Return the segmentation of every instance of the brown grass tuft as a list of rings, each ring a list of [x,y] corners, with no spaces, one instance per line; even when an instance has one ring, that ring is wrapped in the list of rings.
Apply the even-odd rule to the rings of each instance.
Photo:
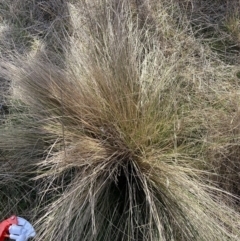
[[[213,54],[209,48],[201,44],[191,33],[190,26],[178,25],[173,13],[178,8],[172,3],[153,1],[125,1],[99,0],[94,2],[85,0],[73,3],[69,9],[73,22],[73,35],[69,41],[71,49],[65,53],[64,66],[60,66],[42,57],[29,55],[25,58],[16,57],[12,62],[1,60],[1,73],[12,81],[9,103],[10,113],[5,124],[1,126],[0,149],[4,151],[4,158],[0,157],[0,169],[6,164],[6,157],[10,163],[6,172],[13,169],[13,178],[21,180],[16,173],[27,173],[35,187],[29,190],[31,198],[35,198],[34,206],[31,208],[39,240],[63,241],[72,240],[121,240],[180,241],[239,240],[240,232],[240,216],[236,206],[238,191],[231,189],[238,179],[231,179],[231,187],[223,183],[239,170],[238,164],[239,112],[239,83],[233,79],[235,68],[224,63]],[[221,167],[229,163],[227,170]],[[232,169],[230,164],[237,167]]]

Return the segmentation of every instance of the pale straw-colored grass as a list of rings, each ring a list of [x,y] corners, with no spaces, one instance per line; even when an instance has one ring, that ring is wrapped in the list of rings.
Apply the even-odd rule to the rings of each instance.
[[[12,80],[12,94],[9,100],[12,105],[6,124],[1,127],[0,146],[16,172],[29,172],[37,186],[33,188],[37,192],[33,214],[39,240],[49,241],[90,240],[104,241],[117,240],[182,241],[239,240],[240,232],[240,215],[233,204],[237,199],[236,194],[220,185],[224,180],[219,168],[227,159],[222,159],[221,154],[228,155],[227,150],[237,149],[238,134],[228,130],[240,130],[235,116],[239,116],[239,85],[234,80],[234,67],[229,66],[218,60],[208,47],[202,45],[191,33],[188,24],[177,25],[174,19],[174,4],[156,1],[147,2],[99,0],[97,1],[80,1],[70,6],[70,12],[74,21],[74,31],[70,41],[71,49],[64,53],[65,59],[64,67],[60,67],[42,57],[29,55],[25,58],[16,58],[11,63],[2,61],[1,66],[2,74]],[[236,150],[232,152],[230,163],[237,162]],[[0,159],[1,165],[5,164],[4,159]]]

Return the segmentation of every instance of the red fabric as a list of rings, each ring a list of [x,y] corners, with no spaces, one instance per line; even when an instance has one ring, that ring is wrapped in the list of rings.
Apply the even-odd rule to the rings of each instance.
[[[9,233],[9,228],[12,224],[16,224],[17,226],[18,220],[17,222],[17,217],[15,216],[13,216],[5,220],[0,223],[0,241],[4,241],[5,238],[8,237]]]

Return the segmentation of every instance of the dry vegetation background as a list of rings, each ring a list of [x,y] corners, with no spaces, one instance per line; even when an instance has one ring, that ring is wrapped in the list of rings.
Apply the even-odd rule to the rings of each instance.
[[[84,241],[146,241],[238,241],[240,237],[240,215],[239,211],[240,177],[240,0],[173,0],[167,1],[149,0],[47,0],[0,0],[0,218],[4,219],[12,214],[24,217],[33,222],[37,232],[36,240],[51,241],[79,240]]]

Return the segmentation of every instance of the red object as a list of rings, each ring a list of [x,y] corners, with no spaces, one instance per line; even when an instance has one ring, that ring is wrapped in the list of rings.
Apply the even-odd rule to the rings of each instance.
[[[9,236],[9,227],[13,224],[17,225],[18,223],[17,217],[15,216],[13,216],[5,220],[0,223],[0,241],[5,241],[3,240]]]

